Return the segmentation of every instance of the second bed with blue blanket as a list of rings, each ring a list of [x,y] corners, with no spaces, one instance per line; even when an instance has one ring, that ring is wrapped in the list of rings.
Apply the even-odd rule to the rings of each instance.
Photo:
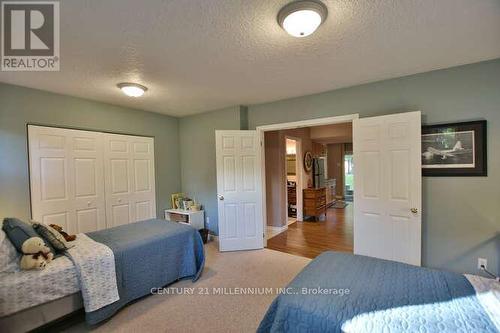
[[[276,298],[270,307],[260,325],[258,332],[355,332],[360,333],[393,332],[498,332],[494,324],[480,302],[473,287],[464,276],[453,273],[434,270],[378,259],[341,253],[325,252],[314,260],[289,284],[288,289]]]
[[[149,294],[152,287],[162,287],[179,279],[191,277],[195,282],[200,275],[204,265],[204,252],[202,240],[197,230],[189,226],[157,219],[129,224],[95,232],[87,233],[90,238],[97,242],[105,245],[111,249],[114,255],[117,287],[119,295],[119,300],[98,310],[86,313],[86,321],[90,324],[96,324],[108,318],[129,302]]]

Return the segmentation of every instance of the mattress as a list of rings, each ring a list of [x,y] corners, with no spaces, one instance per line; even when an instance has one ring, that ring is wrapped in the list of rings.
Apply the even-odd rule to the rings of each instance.
[[[31,270],[25,271],[18,268],[11,272],[0,272],[0,317],[6,316],[17,312],[73,294],[80,291],[80,289],[75,268],[71,260],[64,256],[59,256],[46,266],[45,270]]]

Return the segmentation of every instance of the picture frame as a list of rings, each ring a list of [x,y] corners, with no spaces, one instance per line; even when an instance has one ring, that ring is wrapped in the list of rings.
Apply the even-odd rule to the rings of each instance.
[[[182,209],[182,202],[185,197],[185,194],[183,193],[175,193],[171,195],[171,201],[172,209]]]
[[[190,199],[186,199],[182,201],[182,209],[185,210],[190,210],[192,205],[195,203]]]
[[[443,177],[450,176],[454,177],[473,176],[487,176],[487,120],[428,125],[422,126],[422,175],[425,177]]]

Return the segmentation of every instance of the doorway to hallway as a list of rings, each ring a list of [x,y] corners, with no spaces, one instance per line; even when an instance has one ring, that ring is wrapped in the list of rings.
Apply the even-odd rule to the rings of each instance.
[[[329,250],[353,253],[353,205],[348,203],[344,209],[328,208],[326,214],[324,221],[318,222],[306,222],[298,221],[288,226],[287,230],[271,238],[267,242],[267,248],[270,249],[310,258],[314,258],[325,251]]]

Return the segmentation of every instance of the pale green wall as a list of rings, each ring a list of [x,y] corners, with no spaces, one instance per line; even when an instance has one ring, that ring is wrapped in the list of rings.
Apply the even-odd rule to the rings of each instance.
[[[194,198],[204,206],[206,216],[209,217],[210,222],[207,227],[215,234],[218,230],[218,217],[216,191],[216,170],[215,147],[215,130],[240,129],[242,118],[245,118],[245,113],[240,107],[236,106],[197,115],[181,118],[179,122],[179,134],[181,150],[181,174],[182,192]]]
[[[488,155],[489,177],[423,178],[423,262],[425,266],[443,268],[459,272],[476,272],[477,257],[487,258],[490,270],[498,273],[500,266],[500,59],[496,60],[416,75],[348,88],[325,93],[258,105],[250,106],[248,116],[250,129],[260,125],[322,117],[358,113],[363,117],[415,110],[421,110],[423,114],[423,122],[428,124],[483,119],[488,120]]]
[[[6,216],[15,216],[25,219],[30,218],[30,204],[27,155],[27,123],[32,123],[131,134],[151,136],[155,136],[155,156],[157,207],[157,215],[163,218],[163,208],[170,206],[170,193],[180,191],[180,175],[178,132],[178,119],[149,112],[125,108],[47,92],[4,84],[0,84],[0,219]]]

